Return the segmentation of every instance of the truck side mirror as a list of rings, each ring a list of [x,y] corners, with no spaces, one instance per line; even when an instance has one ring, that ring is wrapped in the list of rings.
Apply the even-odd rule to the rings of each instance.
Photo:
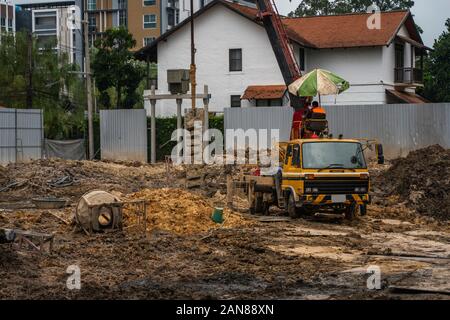
[[[377,144],[376,147],[376,152],[378,159],[378,164],[383,165],[385,164],[385,159],[384,155],[383,146],[381,144]]]

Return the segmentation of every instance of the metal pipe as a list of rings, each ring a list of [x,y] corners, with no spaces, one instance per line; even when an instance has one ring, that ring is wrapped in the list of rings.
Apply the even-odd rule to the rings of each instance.
[[[192,109],[195,113],[196,107],[196,84],[197,86],[196,79],[196,68],[195,55],[196,51],[195,46],[195,38],[194,33],[195,35],[194,18],[194,1],[190,0],[190,4],[191,8],[190,7],[191,37],[191,60],[190,73],[191,83],[192,105]]]

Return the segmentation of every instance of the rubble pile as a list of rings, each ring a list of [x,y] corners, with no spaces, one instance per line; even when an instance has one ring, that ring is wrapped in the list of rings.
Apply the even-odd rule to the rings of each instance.
[[[0,201],[25,201],[35,197],[64,197],[74,201],[87,192],[96,189],[126,193],[135,192],[143,188],[164,186],[167,182],[165,166],[153,166],[145,164],[127,163],[115,163],[46,159],[8,165],[0,170]]]
[[[438,145],[412,152],[405,158],[400,158],[392,161],[392,167],[375,179],[375,185],[388,195],[396,195],[410,207],[414,209],[420,214],[436,218],[442,220],[450,220],[450,150],[447,150]]]
[[[162,230],[175,233],[181,235],[188,235],[207,232],[221,227],[226,228],[240,227],[250,223],[240,215],[225,208],[224,215],[224,224],[218,224],[213,222],[211,218],[214,208],[210,201],[206,198],[200,195],[181,189],[174,189],[164,188],[162,189],[146,189],[128,196],[127,200],[146,200],[149,204],[147,208],[147,227],[149,231],[156,230]],[[133,215],[129,215],[125,211],[125,225],[132,225],[138,222],[133,220],[138,218]]]

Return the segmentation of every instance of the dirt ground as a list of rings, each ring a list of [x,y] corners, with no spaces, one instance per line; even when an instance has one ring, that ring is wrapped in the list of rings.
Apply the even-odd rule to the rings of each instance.
[[[371,168],[376,179],[374,204],[369,207],[368,215],[351,222],[342,220],[320,221],[311,218],[292,221],[280,216],[280,211],[274,211],[272,217],[257,217],[225,211],[225,226],[215,225],[209,219],[210,211],[224,201],[222,177],[211,173],[208,184],[197,190],[186,190],[183,186],[184,170],[174,169],[168,176],[164,165],[155,166],[125,163],[75,162],[48,160],[0,168],[0,188],[16,183],[13,187],[0,192],[0,227],[23,229],[55,234],[55,246],[52,255],[12,249],[9,245],[0,245],[0,299],[318,299],[450,299],[450,227],[448,219],[439,219],[429,214],[421,214],[400,195],[394,192],[386,192],[380,177],[391,169],[390,165]],[[92,189],[102,189],[126,198],[145,198],[150,201],[148,227],[146,233],[130,219],[126,220],[124,230],[120,232],[88,235],[78,231],[71,223],[76,202],[81,195]],[[42,196],[56,196],[68,199],[71,206],[64,209],[52,210],[40,210],[33,207],[31,199]],[[73,265],[80,266],[82,289],[71,291],[66,288],[67,268]],[[381,290],[367,289],[368,270],[372,266],[378,266],[381,272]],[[69,186],[61,186],[61,181],[70,181]],[[164,221],[164,212],[171,217]]]

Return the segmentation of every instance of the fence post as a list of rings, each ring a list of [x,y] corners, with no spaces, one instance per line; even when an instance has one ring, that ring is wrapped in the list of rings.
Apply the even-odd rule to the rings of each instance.
[[[18,113],[17,109],[14,109],[15,113],[15,124],[14,128],[15,132],[15,163],[19,162],[18,161],[18,127],[17,129],[18,123]]]
[[[151,107],[151,164],[155,164],[156,162],[156,100],[154,99],[150,99]],[[155,87],[156,86],[152,85],[151,90],[151,95],[155,97]]]

